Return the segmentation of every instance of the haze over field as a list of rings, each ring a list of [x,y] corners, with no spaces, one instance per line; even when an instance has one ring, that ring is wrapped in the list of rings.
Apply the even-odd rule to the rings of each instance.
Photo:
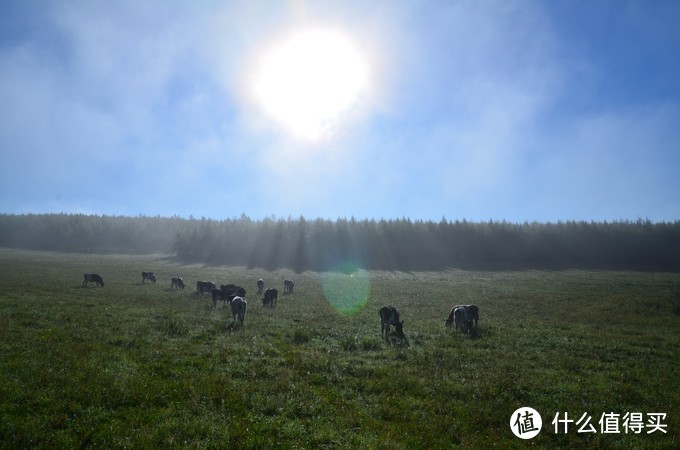
[[[672,1],[541,2],[537,1],[455,1],[412,2],[306,1],[107,2],[67,1],[39,3],[12,0],[0,2],[0,211],[5,213],[56,212],[120,215],[204,216],[217,219],[240,216],[398,218],[530,221],[647,219],[662,221],[680,218],[680,91],[677,76],[680,71],[680,3]]]

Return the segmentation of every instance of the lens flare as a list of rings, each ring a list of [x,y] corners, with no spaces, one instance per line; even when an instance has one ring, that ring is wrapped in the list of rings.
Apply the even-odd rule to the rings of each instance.
[[[368,271],[360,268],[355,263],[344,263],[338,265],[323,273],[321,281],[323,291],[328,301],[334,309],[343,315],[348,316],[353,315],[361,311],[366,304],[370,291],[370,275]]]

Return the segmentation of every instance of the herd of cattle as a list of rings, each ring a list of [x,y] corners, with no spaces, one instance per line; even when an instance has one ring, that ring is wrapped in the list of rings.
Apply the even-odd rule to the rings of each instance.
[[[202,280],[196,282],[196,294],[200,295],[210,292],[214,308],[219,300],[223,301],[223,305],[230,304],[233,316],[232,328],[237,321],[243,326],[247,308],[246,291],[243,287],[232,284],[222,285],[218,288],[213,282]],[[456,330],[471,333],[476,330],[479,317],[479,309],[476,304],[453,306],[444,324],[448,327],[454,326]],[[387,340],[392,333],[391,328],[395,329],[394,334],[399,338],[404,339],[403,327],[404,321],[400,319],[399,311],[393,306],[382,306],[379,312],[381,327],[381,336]],[[277,303],[278,295],[277,289],[271,288],[264,289],[264,281],[260,278],[257,282],[258,294],[263,296],[263,307],[275,308]],[[103,277],[96,273],[85,273],[82,285],[87,287],[90,283],[94,283],[98,286],[103,287],[104,283]],[[184,289],[185,285],[182,277],[171,277],[171,289]],[[293,280],[284,280],[283,295],[293,294],[294,284]],[[156,280],[155,273],[142,271],[142,285],[148,280],[154,284]]]

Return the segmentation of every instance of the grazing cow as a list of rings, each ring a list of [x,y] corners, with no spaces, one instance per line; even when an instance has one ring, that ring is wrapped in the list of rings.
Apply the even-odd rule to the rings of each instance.
[[[84,280],[82,284],[83,286],[87,286],[90,282],[94,282],[95,284],[99,286],[104,287],[104,282],[102,276],[98,274],[94,273],[85,273],[84,276]]]
[[[185,286],[183,281],[181,277],[172,277],[171,282],[171,289],[184,289]]]
[[[457,308],[461,308],[465,306],[463,305],[456,305],[451,308],[451,309],[449,314],[445,322],[445,326],[449,327],[453,326],[455,321],[455,311]]]
[[[221,300],[225,303],[231,303],[234,298],[238,296],[244,297],[246,293],[245,289],[241,287],[234,285],[221,285],[219,289],[215,288],[211,289],[212,300],[213,302],[213,307],[216,307],[217,300]]]
[[[403,329],[403,325],[404,321],[400,321],[399,312],[395,307],[391,306],[383,306],[379,312],[381,324],[381,336],[384,336],[386,340],[390,334],[390,327],[393,326],[395,327],[395,333],[399,338],[404,339]]]
[[[283,293],[284,295],[289,294],[293,294],[293,292],[294,284],[292,280],[284,280],[284,288]]]
[[[144,272],[143,270],[142,275],[142,283],[146,282],[145,281],[145,280],[149,280],[153,283],[157,282],[156,281],[155,273],[153,272]]]
[[[221,284],[220,289],[223,295],[230,304],[233,299],[237,296],[245,297],[246,293],[245,289],[239,286],[232,284],[222,285]]]
[[[237,318],[241,325],[243,327],[245,318],[247,306],[246,298],[236,296],[231,302],[231,306],[233,317],[232,327],[236,322]]]
[[[457,331],[459,328],[462,330],[467,327],[468,321],[468,316],[465,307],[461,306],[457,306],[459,307],[455,307],[453,311],[455,328]]]
[[[477,305],[471,304],[469,305],[465,305],[468,321],[469,328],[471,328],[474,321],[474,326],[476,329],[479,318],[479,309]]]
[[[277,300],[278,296],[278,291],[274,288],[269,288],[265,291],[263,301],[263,307],[267,307],[268,306],[273,308],[276,307]]]
[[[263,293],[264,287],[264,281],[261,279],[260,278],[257,282],[258,291],[258,295],[260,295]]]
[[[214,283],[207,281],[197,281],[196,285],[197,287],[197,292],[198,294],[202,294],[205,292],[209,292],[216,287]]]
[[[460,328],[466,331],[470,331],[474,326],[476,329],[479,318],[479,309],[477,305],[472,304],[468,305],[457,305],[452,308],[448,317],[446,320],[446,326],[450,327],[454,323],[456,329]]]
[[[222,300],[226,306],[227,298],[226,292],[221,289],[213,288],[211,291],[212,300],[213,304],[213,308],[216,308],[216,305],[218,300]]]

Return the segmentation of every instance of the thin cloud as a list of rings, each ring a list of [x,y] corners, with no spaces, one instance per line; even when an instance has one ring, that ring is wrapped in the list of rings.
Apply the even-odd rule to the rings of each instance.
[[[676,6],[604,3],[571,7],[529,0],[514,2],[331,2],[215,2],[187,5],[158,2],[59,2],[38,6],[24,2],[6,10],[6,26],[0,38],[0,141],[4,162],[0,175],[1,205],[6,212],[52,210],[62,205],[66,211],[161,213],[214,217],[254,216],[391,217],[531,220],[585,218],[632,218],[672,219],[678,216],[676,169],[680,101],[673,76],[677,71]],[[246,95],[250,65],[271,37],[308,24],[325,24],[348,33],[368,53],[374,77],[369,105],[339,139],[314,148],[301,146],[274,133]],[[30,160],[30,184],[20,170]]]

